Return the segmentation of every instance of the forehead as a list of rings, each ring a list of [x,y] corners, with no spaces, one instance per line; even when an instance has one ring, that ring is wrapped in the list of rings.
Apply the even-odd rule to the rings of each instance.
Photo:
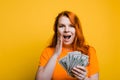
[[[58,24],[71,24],[71,22],[68,17],[64,16],[61,16],[58,21]]]

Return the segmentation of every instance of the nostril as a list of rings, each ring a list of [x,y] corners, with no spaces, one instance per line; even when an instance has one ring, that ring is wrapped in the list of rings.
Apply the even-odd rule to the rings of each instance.
[[[64,31],[64,33],[68,33],[70,31]]]

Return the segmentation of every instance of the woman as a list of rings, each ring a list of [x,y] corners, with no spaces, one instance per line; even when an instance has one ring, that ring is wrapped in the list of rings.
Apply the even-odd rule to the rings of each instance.
[[[98,80],[99,76],[98,69],[98,64],[95,50],[94,48],[89,46],[90,45],[86,45],[85,40],[83,35],[82,30],[78,17],[73,13],[69,11],[64,11],[57,15],[54,26],[54,35],[51,43],[42,53],[40,58],[40,62],[36,77],[36,80],[70,80]],[[89,57],[89,64],[85,67],[79,65],[75,67],[71,70],[74,76],[75,77],[71,77],[59,63],[59,60],[63,57],[69,52],[71,52],[72,51],[80,51],[86,55],[90,56]]]

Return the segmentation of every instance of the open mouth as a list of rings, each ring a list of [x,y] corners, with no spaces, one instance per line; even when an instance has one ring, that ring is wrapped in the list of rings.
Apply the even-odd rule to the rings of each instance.
[[[66,39],[70,39],[71,37],[71,35],[63,35],[63,38]]]

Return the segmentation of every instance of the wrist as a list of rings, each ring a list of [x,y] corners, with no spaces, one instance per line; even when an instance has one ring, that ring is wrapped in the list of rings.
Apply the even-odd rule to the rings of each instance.
[[[54,54],[53,55],[57,57],[59,57],[60,53],[61,52],[54,52]]]
[[[88,80],[88,77],[86,77],[82,80]]]
[[[55,53],[52,57],[56,59],[58,59],[58,55],[56,54]]]

